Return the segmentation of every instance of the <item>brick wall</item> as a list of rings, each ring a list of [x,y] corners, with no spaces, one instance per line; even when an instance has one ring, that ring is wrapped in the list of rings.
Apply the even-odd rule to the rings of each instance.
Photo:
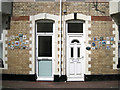
[[[19,3],[21,2],[17,2],[13,4],[13,16],[30,16],[35,15],[41,13],[46,13],[58,15],[59,13],[59,2],[23,2]]]
[[[93,42],[93,37],[102,37],[100,36],[107,37],[114,37],[112,31],[115,30],[112,26],[113,25],[113,21],[112,20],[109,16],[109,3],[98,3],[97,9],[95,8],[93,3],[77,2],[64,2],[63,5],[63,10],[65,10],[68,12],[65,14],[75,13],[79,13],[91,16],[92,20],[90,23],[91,23],[91,29],[90,27],[91,34],[88,36],[91,37],[91,41],[89,42]],[[31,30],[30,25],[29,16],[36,15],[40,13],[47,13],[57,15],[59,15],[59,2],[14,2],[13,5],[13,15],[11,21],[11,27],[9,31],[7,37],[9,37],[12,35],[17,35],[20,33],[26,34],[27,38],[31,37],[30,33],[28,32]],[[114,65],[113,59],[114,55],[113,52],[115,48],[112,48],[111,46],[111,49],[109,51],[105,49],[100,48],[96,50],[91,50],[92,53],[89,56],[91,57],[91,61],[89,63],[91,64],[91,68],[89,68],[89,71],[91,71],[91,74],[117,74],[118,72],[117,70],[113,70],[113,63]],[[31,63],[28,58],[32,56],[29,54],[29,50],[11,50],[7,48],[8,54],[5,56],[8,57],[8,61],[6,62],[8,65],[8,70],[4,70],[3,73],[16,74],[29,74],[29,71],[31,71],[31,68],[29,68],[29,64],[31,64]],[[64,13],[63,14],[64,16]]]
[[[91,68],[89,68],[89,71],[91,71],[91,74],[114,74],[116,73],[117,75],[118,71],[117,70],[113,70],[113,65],[115,62],[113,61],[113,57],[115,57],[115,54],[114,56],[113,51],[116,49],[112,46],[114,45],[107,44],[109,45],[102,46],[99,47],[99,41],[93,41],[93,38],[96,37],[98,39],[100,39],[100,37],[104,37],[104,40],[106,40],[106,37],[115,37],[115,34],[114,36],[113,31],[116,29],[114,28],[113,27],[113,23],[112,21],[108,19],[107,21],[102,19],[100,20],[99,16],[98,18],[94,19],[93,20],[91,23],[91,34],[89,36],[91,37],[91,41],[88,41],[92,43],[92,42],[96,42],[95,43],[98,48],[94,50],[91,49],[91,53],[90,58],[91,56],[91,61],[89,63],[91,64]],[[107,46],[111,47],[110,48],[110,50],[105,49],[107,48]],[[115,41],[113,41],[113,44],[115,44]]]
[[[31,50],[31,48],[27,49],[22,49],[16,48],[18,49],[13,49],[13,50],[7,47],[6,49],[8,53],[7,52],[6,56],[8,59],[8,61],[6,62],[8,65],[8,69],[3,70],[3,73],[8,74],[29,74],[29,71],[31,71],[31,68],[29,68],[29,64],[31,64],[30,60],[29,62],[29,57],[31,57],[31,54],[29,54],[29,50]],[[12,35],[17,36],[18,36],[19,33],[23,33],[21,34],[26,35],[26,40],[29,40],[30,43],[29,37],[30,39],[31,35],[29,33],[29,31],[32,29],[29,27],[30,21],[28,21],[28,16],[26,19],[26,17],[22,17],[21,19],[21,17],[17,18],[13,17],[15,18],[12,17],[11,25],[11,29],[9,30],[8,31],[8,35],[6,36],[8,40]],[[9,42],[7,39],[6,43],[8,44]],[[11,42],[12,44],[12,41],[16,41],[15,40],[11,40]]]
[[[80,3],[76,2],[72,3],[74,2],[65,2],[63,6],[63,10],[66,10],[67,12],[67,14],[74,13],[76,12],[79,13],[91,16],[109,16],[109,8],[108,10],[109,6],[109,3],[98,3],[97,10],[94,9],[96,9],[93,3],[89,2],[84,3],[86,2],[78,2]]]

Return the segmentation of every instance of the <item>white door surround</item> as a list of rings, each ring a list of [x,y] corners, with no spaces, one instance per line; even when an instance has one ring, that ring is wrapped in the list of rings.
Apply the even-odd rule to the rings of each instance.
[[[70,14],[68,15],[65,16],[66,25],[66,29],[65,27],[66,31],[66,56],[67,54],[66,58],[67,62],[66,60],[66,67],[67,81],[84,81],[85,67],[85,43],[84,45],[85,39],[85,32],[86,28],[85,25],[88,18],[88,16],[82,14],[78,14],[77,16],[77,20],[74,20],[74,14]],[[73,30],[71,31],[73,32],[69,33],[68,28],[71,28],[67,25],[70,23],[75,23],[73,22],[78,23],[83,23],[83,31],[77,33],[77,32],[76,30],[74,34]],[[72,42],[73,40],[73,44]],[[72,54],[74,55],[71,55]]]
[[[55,49],[54,46],[55,48],[55,30],[57,27],[58,19],[59,19],[57,15],[54,15],[45,13],[41,13],[37,15],[35,15],[30,17],[31,22],[32,20],[32,25],[31,25],[33,30],[32,31],[31,33],[33,34],[33,38],[32,36],[34,42],[32,44],[34,48],[31,49],[33,49],[32,53],[34,53],[32,54],[36,56],[32,59],[36,58],[35,59],[36,64],[35,65],[36,69],[35,70],[37,75],[37,79],[35,80],[44,81],[53,81],[54,79],[53,75],[55,74],[55,51],[54,53]],[[51,37],[52,37],[52,57],[38,57],[38,50],[37,52],[38,48],[38,42],[37,44],[38,40],[38,37],[43,37],[41,36],[45,37],[43,36],[48,37],[46,36]],[[46,77],[41,77],[38,69],[41,67],[38,67],[38,64],[40,63],[38,63],[40,59],[47,59],[48,63],[50,59],[51,61],[52,59],[52,71],[51,69],[52,73],[52,76],[48,77],[50,76]],[[37,33],[36,29],[35,26],[36,28],[36,23],[35,22],[39,20],[50,20],[54,21],[53,26],[53,32],[51,33]],[[34,46],[35,44],[36,42],[36,46]],[[49,66],[50,64],[47,63]],[[45,65],[45,62],[43,62],[44,63]],[[34,49],[35,47],[35,51]],[[36,51],[36,55],[35,53]],[[44,72],[43,70],[42,72]]]
[[[84,76],[85,68],[84,70],[85,62],[84,64],[85,60],[85,53],[84,38],[84,21],[80,20],[69,20],[71,21],[67,21],[66,29],[67,31],[67,54],[66,53],[67,57],[67,81],[84,81]]]
[[[33,49],[29,52],[32,53],[32,57],[29,60],[33,63],[29,66],[31,67],[32,65],[32,72],[30,72],[30,74],[34,74],[36,71],[37,76],[38,75],[37,70],[38,68],[36,64],[37,64],[36,59],[37,59],[36,56],[35,51],[36,53],[36,48],[35,44],[36,42],[36,38],[35,34],[36,36],[35,27],[35,22],[38,20],[46,20],[44,19],[52,20],[56,23],[54,23],[55,28],[55,32],[53,34],[54,42],[52,43],[56,43],[55,46],[55,50],[53,51],[56,51],[57,43],[58,38],[56,38],[57,33],[60,33],[56,30],[58,30],[59,24],[59,16],[46,13],[42,13],[32,16],[30,16],[30,22],[31,20],[32,24],[30,24],[30,27],[33,29],[29,32],[32,34],[32,38],[29,40],[32,40],[32,44],[29,46]],[[92,27],[90,26],[92,25],[87,23],[90,21],[91,21],[91,16],[88,16],[81,14],[78,13],[77,15],[77,19],[80,20],[85,21],[84,28],[83,26],[84,30],[84,33],[82,34],[77,34],[77,33],[75,34],[76,38],[80,36],[82,37],[80,38],[85,37],[82,39],[84,39],[83,41],[87,42],[84,44],[87,44],[89,39],[91,38],[87,37],[90,32],[89,30],[88,32],[88,28]],[[56,62],[58,58],[57,54],[56,52],[53,56],[53,75],[57,75],[60,73],[56,70],[58,70],[58,66],[59,67],[57,62]],[[86,60],[83,60],[84,65],[82,69],[83,69],[83,73],[90,74],[90,72],[88,70],[88,63],[87,59],[88,60],[90,61],[91,59],[87,57],[86,58],[87,53],[84,58]],[[64,17],[64,22],[63,20],[64,28],[63,26],[64,30],[66,30],[67,32],[66,21],[73,19],[74,19],[74,13],[66,15]],[[71,35],[66,32],[65,33],[65,38],[66,36],[65,40],[66,44],[65,46],[67,46],[68,36],[74,36],[74,34],[71,34]],[[63,61],[63,64],[67,64],[67,47],[65,51],[66,55],[66,57],[65,57],[66,59],[64,63]],[[47,79],[43,78],[43,79],[48,81],[53,80],[53,76],[51,80],[50,78],[49,80],[46,78]],[[67,74],[67,65],[64,67],[66,67],[65,72],[66,70],[66,76]],[[37,77],[37,80],[41,80],[41,79]],[[76,81],[78,80],[74,80],[72,81]],[[64,61],[63,57],[62,58]],[[80,81],[82,81],[81,79]]]
[[[90,67],[92,66],[87,62],[91,61],[91,59],[88,55],[92,52],[91,51],[87,51],[85,50],[86,46],[90,46],[89,44],[89,40],[91,40],[91,38],[87,36],[92,33],[91,32],[89,29],[90,27],[91,29],[91,16],[88,16],[83,14],[77,13],[77,14],[76,18],[78,22],[79,21],[83,22],[83,33],[68,33],[68,21],[72,21],[73,20],[74,22],[74,13],[70,14],[66,15],[65,14],[64,19],[66,22],[64,22],[64,24],[66,27],[64,28],[65,32],[66,40],[66,44],[65,49],[66,47],[65,51],[66,49],[66,69],[67,81],[84,81],[84,74],[89,75],[92,73],[89,71],[88,70],[89,66]],[[81,43],[81,46],[78,45],[78,47],[81,47],[82,53],[80,58],[82,62],[81,61],[82,66],[81,71],[82,71],[82,75],[80,79],[79,75],[78,78],[73,75],[73,77],[68,74],[70,74],[69,71],[69,60],[70,54],[67,53],[69,53],[70,45],[70,38],[73,37],[74,37],[74,39],[79,37],[78,42],[80,39]]]

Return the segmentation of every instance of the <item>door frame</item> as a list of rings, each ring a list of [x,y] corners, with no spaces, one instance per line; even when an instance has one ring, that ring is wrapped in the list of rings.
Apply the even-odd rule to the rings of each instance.
[[[69,48],[71,48],[67,46],[69,46],[69,38],[70,36],[75,37],[83,37],[83,44],[82,42],[84,48],[85,46],[84,42],[85,40],[85,23],[83,23],[83,33],[68,33],[68,23],[66,20],[66,69],[67,81],[84,81],[84,77],[84,75],[83,77],[83,78],[79,79],[76,77],[74,77],[70,79],[69,76],[69,65],[68,67],[69,61],[69,54],[68,56],[69,52]],[[83,75],[86,73],[85,72],[85,48],[83,49],[84,51],[83,50],[84,55],[83,53],[84,58],[82,64],[82,69],[83,73],[82,71]]]
[[[54,69],[55,65],[54,67],[55,63],[54,65],[55,61],[54,63],[55,57],[55,51],[54,53],[55,49],[54,51],[55,47],[55,42],[54,44],[55,40],[54,41],[55,37],[55,33],[54,35],[55,31],[55,22],[53,22],[53,33],[37,33],[37,25],[35,22],[35,28],[36,34],[35,32],[36,36],[35,34],[36,42],[35,41],[36,45],[36,52],[35,50],[36,54],[36,72],[37,76],[36,74],[37,78],[36,80],[39,81],[53,81],[54,79]],[[38,66],[38,62],[39,60],[37,59],[46,59],[46,57],[38,57],[38,37],[40,36],[52,36],[52,57],[47,57],[47,59],[52,59],[52,76],[50,77],[42,77],[38,76],[38,71],[39,73]]]

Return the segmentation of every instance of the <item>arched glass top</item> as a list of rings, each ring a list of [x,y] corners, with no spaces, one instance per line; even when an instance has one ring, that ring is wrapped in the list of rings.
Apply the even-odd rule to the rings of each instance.
[[[76,43],[74,42],[79,43],[81,43],[77,40],[75,39],[70,42],[72,43]]]

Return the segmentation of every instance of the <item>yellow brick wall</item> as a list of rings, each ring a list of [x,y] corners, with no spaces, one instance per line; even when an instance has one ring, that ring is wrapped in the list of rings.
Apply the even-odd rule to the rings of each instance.
[[[30,60],[29,62],[29,57],[31,57],[30,53],[29,55],[29,50],[31,50],[31,48],[29,49],[14,49],[12,50],[8,48],[6,48],[8,53],[7,53],[6,57],[7,55],[8,61],[6,62],[8,65],[8,69],[3,70],[3,73],[10,74],[29,74],[29,70],[30,72],[31,68],[29,68],[29,64],[31,64]],[[19,33],[23,33],[22,34],[27,36],[26,39],[26,40],[30,40],[29,39],[31,35],[30,36],[29,31],[32,29],[29,27],[30,21],[11,21],[11,28],[12,29],[8,30],[8,34],[7,36],[8,40],[12,35],[17,36],[18,36]],[[8,44],[8,41],[5,42]],[[10,41],[14,41],[16,40],[12,40]]]
[[[21,2],[16,2],[14,3],[13,4],[13,16],[29,16],[36,15],[40,13],[47,13],[57,15],[59,15],[59,2]],[[91,64],[91,68],[89,68],[89,71],[91,71],[91,74],[117,74],[118,72],[117,70],[113,70],[113,63],[114,65],[113,59],[114,55],[113,52],[114,48],[110,48],[112,49],[109,51],[105,49],[105,50],[101,48],[97,50],[91,50],[92,53],[90,54],[91,60],[91,62],[88,62]],[[3,70],[3,73],[14,74],[29,74],[29,71],[31,71],[31,68],[29,68],[29,64],[31,63],[28,58],[32,56],[29,54],[29,50],[11,50],[7,49],[8,53],[6,56],[8,57],[8,61],[6,62],[8,65],[8,70]],[[68,12],[65,14],[78,13],[79,13],[91,16],[109,16],[109,3],[98,3],[98,6],[96,11],[93,3],[77,2],[64,2],[63,5],[63,11],[65,10]],[[92,38],[91,39],[94,37],[102,37],[100,36],[107,37],[115,36],[112,34],[113,28],[112,29],[113,22],[111,21],[92,21],[90,31],[91,29],[91,35],[88,36]],[[29,30],[31,30],[29,21],[11,21],[11,27],[8,33],[7,37],[9,37],[11,35],[15,35],[21,33],[26,34],[28,38],[28,41],[30,35]],[[92,42],[94,41],[89,41]],[[64,13],[63,14],[64,16]]]
[[[13,4],[13,16],[30,16],[35,15],[41,13],[46,13],[58,15],[59,13],[59,2],[27,2],[19,3],[21,2],[17,2]]]
[[[113,55],[113,51],[116,49],[112,47],[114,46],[109,44],[104,46],[99,47],[99,46],[98,42],[100,41],[95,41],[96,46],[98,46],[98,49],[96,50],[92,50],[91,48],[91,53],[90,58],[91,56],[91,61],[89,62],[91,65],[91,69],[90,67],[91,74],[114,74],[116,73],[117,75],[118,71],[119,70],[115,70],[113,69],[113,65],[115,62],[113,61],[113,57],[115,57],[114,53]],[[91,33],[90,38],[91,36],[91,41],[88,41],[92,43],[93,41],[94,43],[93,38],[96,37],[98,39],[100,39],[100,37],[104,37],[104,40],[106,40],[106,37],[112,38],[110,37],[115,37],[115,34],[114,36],[113,31],[115,31],[115,28],[113,28],[113,22],[111,21],[92,21],[91,24]],[[108,50],[107,51],[106,46],[110,46],[110,50]],[[112,41],[113,44],[115,44],[115,41]]]
[[[85,2],[65,2],[63,5],[63,10],[66,10],[67,12],[67,14],[73,13],[77,13],[75,12],[79,13],[91,16],[109,16],[109,8],[108,10],[109,6],[109,3],[98,3],[98,8],[97,6],[98,10],[95,10],[95,7],[93,3]]]

